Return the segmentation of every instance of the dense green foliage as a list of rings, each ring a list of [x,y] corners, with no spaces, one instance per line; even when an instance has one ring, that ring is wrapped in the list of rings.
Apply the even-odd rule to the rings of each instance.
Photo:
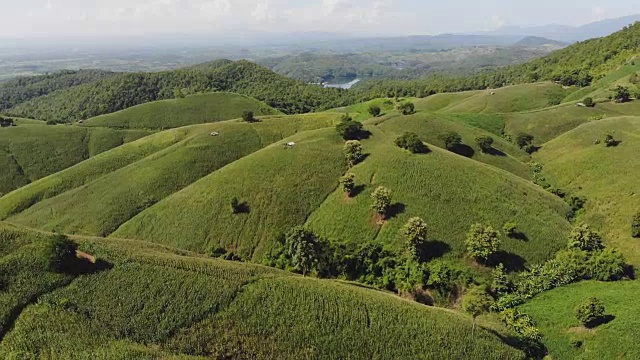
[[[473,224],[468,234],[465,243],[467,247],[467,251],[468,255],[477,260],[484,262],[488,261],[499,249],[500,243],[498,236],[498,232],[494,230],[491,226],[487,226],[480,224]]]
[[[340,123],[336,125],[336,130],[344,140],[350,141],[351,140],[358,140],[362,138],[362,133],[363,125],[361,122],[355,121],[346,113],[342,118]]]
[[[588,327],[593,327],[597,321],[601,319],[605,314],[605,307],[599,299],[595,298],[591,298],[586,302],[578,306],[575,310],[575,314],[577,319],[584,325]]]
[[[395,144],[399,147],[410,151],[410,152],[415,154],[428,152],[428,148],[423,142],[417,134],[408,132],[403,135],[395,140]]]
[[[346,105],[353,102],[346,91],[338,89],[327,89],[314,85],[310,85],[280,76],[263,67],[247,61],[229,62],[225,60],[177,70],[153,73],[120,73],[107,78],[66,89],[33,99],[8,109],[7,112],[19,116],[50,120],[69,121],[88,118],[121,110],[137,105],[149,102],[174,98],[174,88],[180,88],[185,95],[207,92],[233,92],[252,97],[264,102],[270,106],[286,113],[303,113]]]
[[[633,216],[632,220],[631,231],[632,237],[636,238],[640,238],[640,213],[638,213]]]

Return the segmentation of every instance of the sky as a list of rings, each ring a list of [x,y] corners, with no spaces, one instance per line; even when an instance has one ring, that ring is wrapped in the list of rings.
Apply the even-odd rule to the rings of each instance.
[[[540,0],[530,1],[506,0],[256,0],[0,0],[0,37],[76,37],[110,35],[144,35],[168,33],[205,34],[254,33],[335,32],[352,35],[419,35],[493,30],[502,26],[542,25],[549,24],[580,25],[607,18],[636,14],[640,14],[640,0]]]

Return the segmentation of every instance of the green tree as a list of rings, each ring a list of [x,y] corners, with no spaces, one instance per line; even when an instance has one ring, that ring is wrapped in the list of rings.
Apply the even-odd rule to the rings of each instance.
[[[640,212],[637,212],[632,219],[632,228],[631,233],[633,238],[640,238]]]
[[[521,133],[517,135],[516,140],[516,144],[522,149],[528,153],[532,153],[534,151],[535,147],[533,144],[534,136],[530,134],[525,133]]]
[[[631,95],[628,87],[625,87],[621,85],[617,85],[615,89],[612,91],[614,92],[613,96],[613,100],[617,103],[624,103],[630,101]]]
[[[352,167],[362,161],[363,157],[363,150],[361,142],[357,140],[350,140],[345,143],[343,149],[343,153],[344,151],[346,161],[349,167]]]
[[[395,140],[395,144],[399,147],[408,150],[414,154],[419,153],[424,153],[428,151],[427,147],[422,141],[417,134],[413,133],[406,133]]]
[[[490,308],[493,303],[493,299],[492,298],[483,287],[478,286],[470,289],[464,296],[462,300],[462,307],[464,311],[468,314],[472,316],[473,320],[472,334],[475,330],[475,326],[476,318],[481,315],[485,313],[489,312]]]
[[[344,114],[341,121],[336,127],[336,130],[344,140],[359,140],[361,137],[363,127],[362,123],[352,120],[348,114]]]
[[[462,139],[461,135],[456,132],[452,131],[451,131],[440,134],[438,137],[443,142],[445,146],[448,150],[452,151],[456,150],[456,148],[462,144]]]
[[[606,147],[614,147],[618,145],[618,143],[611,134],[607,134],[604,142]]]
[[[291,265],[298,271],[302,272],[304,277],[318,262],[320,254],[319,253],[319,242],[314,233],[301,227],[294,227],[286,236],[286,244],[287,254],[291,261]]]
[[[475,139],[477,144],[483,152],[487,153],[491,150],[494,142],[494,139],[490,136],[480,136]]]
[[[348,196],[352,196],[353,192],[355,188],[355,174],[349,173],[341,177],[340,182],[342,186],[343,190],[343,192],[347,194]]]
[[[391,191],[384,186],[380,186],[374,190],[371,196],[372,200],[372,207],[378,215],[386,216],[391,205]]]
[[[67,237],[63,235],[55,235],[47,242],[46,249],[46,254],[49,266],[49,270],[56,272],[62,272],[71,270],[74,262],[77,258],[76,253],[77,249],[77,245]]]
[[[498,232],[494,230],[491,226],[485,226],[481,224],[474,224],[467,235],[465,243],[468,255],[480,261],[485,262],[500,249],[500,241],[498,237]]]
[[[230,201],[230,207],[233,214],[238,214],[240,211],[240,203],[237,197],[233,197]]]
[[[514,222],[510,221],[510,222],[505,223],[503,227],[503,231],[504,231],[506,236],[512,238],[510,237],[514,237],[517,233],[517,224]]]
[[[403,102],[397,106],[397,109],[404,115],[410,115],[415,113],[415,105],[411,102]]]
[[[185,96],[183,90],[177,87],[173,89],[174,98],[177,99],[185,98]]]
[[[570,232],[568,247],[571,249],[578,249],[583,251],[590,252],[598,251],[604,249],[604,246],[600,234],[594,231],[585,223],[581,223],[572,229],[571,234]]]
[[[380,106],[372,104],[368,107],[368,111],[370,115],[374,117],[377,117],[381,114],[381,110]]]
[[[256,121],[254,114],[252,111],[244,111],[242,117],[243,121],[247,122],[248,123],[252,123]]]
[[[499,296],[508,293],[511,288],[511,285],[508,278],[503,264],[501,262],[492,272],[492,277],[491,290],[494,295]]]
[[[583,102],[586,107],[595,107],[596,104],[593,99],[594,98],[588,97],[584,99]]]
[[[402,233],[404,237],[406,249],[413,258],[419,259],[421,254],[423,251],[428,240],[427,236],[428,230],[426,222],[421,217],[414,217],[408,220],[408,221],[402,229]]]
[[[586,302],[578,306],[575,310],[575,315],[578,321],[582,324],[587,327],[592,327],[600,319],[605,315],[605,307],[599,299],[595,298],[591,298]]]

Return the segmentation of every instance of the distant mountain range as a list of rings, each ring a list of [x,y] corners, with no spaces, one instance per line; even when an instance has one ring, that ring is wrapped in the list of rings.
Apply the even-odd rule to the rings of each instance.
[[[640,21],[640,14],[604,20],[576,27],[572,26],[554,24],[542,26],[530,27],[506,26],[491,32],[477,32],[476,35],[503,36],[530,36],[546,38],[566,43],[581,41],[593,38],[604,37],[620,30],[624,27]]]

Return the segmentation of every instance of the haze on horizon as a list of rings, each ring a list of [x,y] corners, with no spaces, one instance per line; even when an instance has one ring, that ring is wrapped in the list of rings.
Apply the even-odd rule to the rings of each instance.
[[[492,30],[505,26],[531,26],[553,24],[572,25],[576,26],[608,18],[640,14],[640,2],[633,0],[601,1],[597,2],[544,0],[523,3],[506,0],[489,0],[480,2],[468,0],[450,1],[398,0],[311,0],[307,1],[287,0],[37,0],[23,0],[4,7],[0,17],[3,27],[1,38],[47,38],[151,35],[172,33],[191,34],[209,34],[221,36],[256,33],[331,32],[360,36],[388,36],[471,32]]]

